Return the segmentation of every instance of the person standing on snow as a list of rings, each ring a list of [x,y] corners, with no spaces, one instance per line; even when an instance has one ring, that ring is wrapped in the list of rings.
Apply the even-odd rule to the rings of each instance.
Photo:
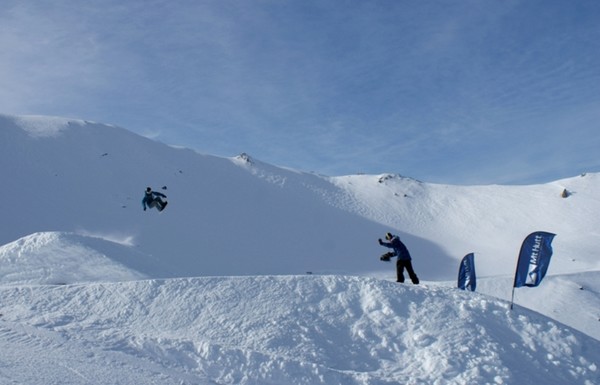
[[[406,246],[401,242],[399,237],[388,232],[385,237],[388,242],[382,241],[382,239],[378,239],[379,244],[392,249],[395,251],[384,254],[380,259],[388,262],[393,255],[397,257],[396,267],[397,273],[397,282],[403,283],[405,279],[404,276],[404,269],[406,268],[408,274],[413,284],[419,284],[419,280],[413,269],[410,254]]]
[[[146,211],[147,207],[152,208],[156,207],[160,211],[164,210],[164,209],[168,203],[160,198],[167,198],[166,195],[159,192],[152,191],[151,187],[147,187],[143,201],[142,199],[143,210]]]

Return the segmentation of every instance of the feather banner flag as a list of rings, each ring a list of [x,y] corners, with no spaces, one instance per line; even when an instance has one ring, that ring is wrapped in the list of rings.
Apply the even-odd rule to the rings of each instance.
[[[474,259],[474,253],[471,253],[464,256],[460,264],[458,278],[458,288],[463,290],[467,289],[471,291],[475,291],[476,287],[476,279]]]
[[[544,277],[547,271],[553,251],[551,244],[556,234],[553,234],[548,232],[538,231],[527,236],[523,242],[519,255],[514,281],[512,298],[514,301],[514,288],[525,286],[530,287],[535,287],[539,285]],[[512,299],[511,301],[511,310],[512,308]]]

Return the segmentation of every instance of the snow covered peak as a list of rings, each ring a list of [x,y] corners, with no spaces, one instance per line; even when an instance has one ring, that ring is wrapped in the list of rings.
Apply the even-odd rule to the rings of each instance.
[[[76,125],[81,126],[85,124],[85,121],[69,119],[58,117],[36,116],[32,115],[26,116],[10,116],[2,115],[0,118],[6,121],[12,121],[18,127],[24,130],[32,137],[37,138],[56,137],[72,125]]]

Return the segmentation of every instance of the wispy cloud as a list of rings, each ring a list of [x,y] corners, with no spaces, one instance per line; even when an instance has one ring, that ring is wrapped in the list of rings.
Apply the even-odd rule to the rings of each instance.
[[[162,140],[219,155],[230,156],[243,151],[271,163],[330,174],[396,172],[429,181],[454,183],[530,181],[576,174],[581,166],[598,167],[586,151],[590,143],[600,145],[598,135],[582,139],[598,128],[595,112],[600,104],[600,70],[597,64],[600,60],[600,4],[589,0],[575,3],[514,0],[502,2],[378,2],[344,1],[294,2],[252,1],[107,1],[87,3],[66,0],[43,4],[28,0],[8,2],[0,16],[0,102],[8,113],[63,115],[116,124],[143,134],[152,133]],[[546,148],[561,149],[565,130],[575,132],[561,162],[572,166],[559,168],[550,154],[528,155],[527,148],[542,137]],[[572,124],[576,116],[582,124]]]

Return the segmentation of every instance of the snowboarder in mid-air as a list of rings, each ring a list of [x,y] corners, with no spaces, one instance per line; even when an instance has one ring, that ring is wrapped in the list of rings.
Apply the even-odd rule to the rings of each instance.
[[[390,261],[391,257],[396,256],[397,258],[396,266],[397,274],[397,282],[403,283],[405,279],[404,274],[405,267],[413,284],[419,284],[419,280],[412,266],[410,253],[405,245],[401,242],[399,237],[388,232],[385,236],[387,242],[377,239],[380,245],[393,249],[395,251],[386,253],[379,258],[383,261]]]
[[[167,198],[166,195],[159,192],[152,191],[151,187],[147,187],[143,201],[142,199],[143,210],[146,211],[147,207],[152,208],[156,207],[160,211],[164,210],[168,203],[167,201],[164,201],[160,198]]]

